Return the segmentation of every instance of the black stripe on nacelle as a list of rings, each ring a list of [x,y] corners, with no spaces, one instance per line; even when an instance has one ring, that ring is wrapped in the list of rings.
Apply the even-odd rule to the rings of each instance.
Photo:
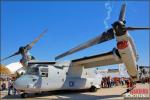
[[[27,64],[55,64],[57,62],[30,62]]]

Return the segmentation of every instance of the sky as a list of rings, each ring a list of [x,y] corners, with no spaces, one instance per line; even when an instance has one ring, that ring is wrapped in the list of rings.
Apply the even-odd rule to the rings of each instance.
[[[48,28],[48,31],[34,47],[30,51],[31,54],[41,61],[53,61],[56,56],[72,48],[77,45],[90,39],[100,34],[104,31],[111,27],[112,23],[118,20],[121,4],[124,2],[118,1],[70,1],[72,2],[64,1],[12,1],[14,2],[6,1],[2,1],[1,4],[1,59],[12,54],[17,51],[20,46],[24,46],[32,41],[43,31]],[[126,17],[126,26],[149,26],[150,18],[149,12],[150,2],[146,1],[126,1],[127,6]],[[129,32],[135,42],[137,51],[139,55],[139,59],[138,64],[143,65],[149,66],[149,31],[133,31]],[[109,41],[89,48],[60,59],[61,61],[66,60],[70,60],[82,57],[108,52],[112,50],[116,45],[116,39]],[[18,61],[22,56],[16,56],[2,62],[2,64],[6,65]],[[118,68],[116,65],[115,66],[111,66],[111,68]]]

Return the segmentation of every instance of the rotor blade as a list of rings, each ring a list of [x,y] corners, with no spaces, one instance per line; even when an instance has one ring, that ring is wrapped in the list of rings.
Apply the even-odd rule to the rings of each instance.
[[[127,27],[126,29],[130,31],[137,30],[150,30],[150,27],[144,28],[146,27]]]
[[[122,5],[119,17],[119,21],[124,21],[125,19],[126,8],[126,4],[125,3],[123,4]]]
[[[114,38],[114,33],[113,29],[109,29],[108,31],[104,32],[100,35],[84,43],[79,45],[80,46],[75,46],[77,47],[73,48],[66,52],[57,56],[56,58],[55,56],[55,60],[59,59],[63,57],[71,54],[76,52],[87,48],[94,45],[104,42],[110,40]]]
[[[26,46],[27,50],[29,50],[33,47],[35,43],[39,41],[42,36],[43,38],[43,35],[49,30],[47,29],[41,33],[36,39]]]
[[[0,60],[1,61],[3,61],[7,59],[17,55],[21,53],[19,51],[7,57]]]

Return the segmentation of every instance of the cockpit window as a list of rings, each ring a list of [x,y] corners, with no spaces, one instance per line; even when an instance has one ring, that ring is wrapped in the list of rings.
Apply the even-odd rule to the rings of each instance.
[[[43,72],[48,72],[48,68],[41,68],[40,71]]]
[[[39,75],[39,68],[36,67],[30,68],[31,67],[27,68],[27,74],[32,75]]]

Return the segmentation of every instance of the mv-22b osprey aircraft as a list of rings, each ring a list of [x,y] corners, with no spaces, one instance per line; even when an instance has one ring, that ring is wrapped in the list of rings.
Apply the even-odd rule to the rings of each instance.
[[[33,59],[34,57],[27,54],[28,50],[30,50],[33,46],[46,32],[45,30],[38,38],[37,37],[34,41],[27,45],[19,48],[19,51],[8,57],[1,60],[4,60],[11,57],[16,55],[21,54],[22,56],[21,62],[26,69],[26,73],[18,78],[17,79],[14,83],[14,85],[17,90],[22,92],[21,96],[23,97],[27,97],[28,93],[37,93],[45,91],[62,90],[69,90],[86,89],[90,89],[90,91],[96,91],[98,87],[99,89],[100,87],[101,77],[100,77],[93,72],[89,72],[85,69],[99,66],[103,66],[117,64],[123,63],[126,67],[128,73],[133,81],[137,81],[138,79],[137,64],[138,57],[133,40],[132,39],[128,32],[128,31],[139,30],[149,30],[150,28],[144,28],[126,27],[125,24],[125,16],[126,4],[123,4],[120,11],[119,20],[113,23],[111,28],[100,35],[64,53],[60,55],[55,58],[56,60],[76,52],[97,44],[111,40],[115,38],[117,41],[117,48],[114,48],[112,51],[105,53],[91,56],[73,60],[69,62],[40,62]]]

